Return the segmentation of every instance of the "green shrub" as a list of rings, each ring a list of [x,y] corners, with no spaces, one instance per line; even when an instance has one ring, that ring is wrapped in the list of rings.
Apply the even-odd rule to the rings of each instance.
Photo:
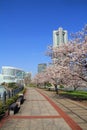
[[[26,88],[23,89],[23,90],[18,93],[20,93],[24,94],[26,92]]]
[[[10,98],[8,100],[7,98],[6,104],[8,108],[13,102],[14,104],[15,100],[11,98]]]
[[[14,83],[8,83],[8,88],[15,89],[19,88],[16,83],[12,82]]]
[[[13,101],[15,102],[17,100],[18,96],[17,93],[16,95],[12,97]]]
[[[64,88],[64,86],[62,84],[58,87],[63,88]]]
[[[45,82],[44,85],[50,87],[53,85],[49,82]]]
[[[31,83],[27,86],[31,87],[35,87],[38,86],[34,83]]]
[[[0,115],[5,113],[5,111],[6,107],[4,106],[2,102],[0,102]]]
[[[16,102],[17,98],[19,97],[17,93],[16,95],[8,99],[7,98],[6,105],[8,108],[12,103]],[[26,88],[25,88],[21,91],[19,92],[23,94],[26,92]]]

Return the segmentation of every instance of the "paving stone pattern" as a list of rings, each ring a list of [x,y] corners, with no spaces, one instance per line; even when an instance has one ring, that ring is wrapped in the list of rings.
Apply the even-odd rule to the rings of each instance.
[[[76,101],[70,99],[64,98],[58,95],[54,92],[52,92],[54,91],[40,90],[47,95],[49,96],[47,97],[50,97],[58,106],[59,107],[66,113],[68,114],[66,115],[69,115],[82,129],[83,130],[87,130],[87,106],[83,106],[85,105],[79,103]]]
[[[63,117],[53,106],[40,92],[33,88],[28,88],[27,93],[26,91],[25,99],[26,99],[23,104],[22,104],[20,109],[18,113],[14,115],[9,116],[9,118],[4,121],[0,122],[2,123],[0,129],[1,130],[72,130],[72,129],[69,124],[70,123],[67,123]],[[75,127],[77,128],[73,128],[73,130],[81,130],[80,127]],[[87,120],[86,116],[84,116],[84,120],[86,118]],[[71,104],[66,104],[69,105]],[[80,108],[79,111],[80,113]]]

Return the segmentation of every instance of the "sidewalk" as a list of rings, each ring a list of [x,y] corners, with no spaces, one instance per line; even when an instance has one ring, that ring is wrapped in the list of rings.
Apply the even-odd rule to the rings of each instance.
[[[39,90],[46,94],[50,99],[54,101],[58,107],[59,107],[70,117],[84,130],[87,130],[87,105],[83,105],[83,104],[77,101],[72,100],[67,98],[62,97],[56,94],[55,91],[48,91],[43,89]]]
[[[17,114],[11,116],[10,115],[8,119],[2,121],[0,125],[0,130],[82,130],[67,114],[63,111],[47,96],[41,90],[32,88],[29,88],[27,91],[26,95],[26,99],[24,103],[22,104],[21,108]]]

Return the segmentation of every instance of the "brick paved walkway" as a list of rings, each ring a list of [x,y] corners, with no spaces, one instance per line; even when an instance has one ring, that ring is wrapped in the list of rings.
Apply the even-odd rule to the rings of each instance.
[[[1,120],[3,121],[0,123],[0,130],[83,130],[64,112],[49,98],[39,90],[37,88],[37,90],[33,88],[29,88],[27,91],[26,95],[26,99],[24,103],[22,104],[21,108],[17,114],[9,116],[9,118],[5,120]]]
[[[69,118],[70,116],[82,129],[83,130],[87,130],[87,106],[84,105],[79,102],[66,98],[62,97],[58,95],[53,91],[49,91],[42,89],[39,90],[46,94],[50,99],[54,101],[58,107],[60,107],[68,116],[69,114]]]

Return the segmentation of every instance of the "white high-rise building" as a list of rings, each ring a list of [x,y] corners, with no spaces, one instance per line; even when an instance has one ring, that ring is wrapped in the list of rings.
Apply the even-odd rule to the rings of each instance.
[[[53,47],[56,47],[63,44],[67,44],[68,40],[68,32],[66,30],[62,30],[64,29],[60,27],[58,30],[54,30],[53,33]]]

